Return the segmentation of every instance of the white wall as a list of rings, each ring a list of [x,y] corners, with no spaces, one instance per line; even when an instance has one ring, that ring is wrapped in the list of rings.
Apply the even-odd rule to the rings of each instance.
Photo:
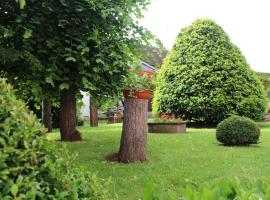
[[[88,94],[89,93],[83,92],[80,93],[83,95],[83,100],[82,98],[83,104],[83,105],[81,109],[81,117],[85,119],[89,119],[90,117],[90,98]]]

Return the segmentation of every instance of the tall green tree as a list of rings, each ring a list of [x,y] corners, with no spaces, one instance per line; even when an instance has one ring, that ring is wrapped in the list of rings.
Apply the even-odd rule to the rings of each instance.
[[[9,0],[0,3],[1,25],[5,30],[5,35],[0,44],[4,48],[8,47],[18,50],[26,50],[36,57],[44,67],[39,82],[49,85],[55,90],[60,92],[60,125],[61,139],[71,141],[81,139],[80,135],[76,129],[76,105],[75,96],[80,90],[89,91],[96,96],[107,93],[112,94],[116,92],[121,84],[122,77],[128,72],[129,64],[137,55],[138,50],[143,45],[147,44],[150,39],[153,39],[152,35],[145,29],[138,25],[137,18],[143,17],[141,12],[150,2],[150,0],[140,0],[136,1],[124,0],[117,1],[103,0],[50,0],[46,1],[34,0],[28,0],[21,10],[19,4],[14,5],[14,1]]]
[[[189,26],[181,30],[171,51],[165,60],[158,77],[159,81],[154,97],[154,107],[156,112],[160,113],[164,112],[170,114],[174,114],[185,119],[201,122],[215,124],[232,114],[237,114],[243,116],[249,117],[256,120],[260,119],[264,116],[267,102],[265,93],[262,86],[256,75],[251,69],[245,58],[238,48],[231,42],[228,36],[220,26],[213,21],[208,19],[198,19]]]

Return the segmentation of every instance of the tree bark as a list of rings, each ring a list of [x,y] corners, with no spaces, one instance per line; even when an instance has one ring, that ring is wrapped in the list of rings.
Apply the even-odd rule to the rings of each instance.
[[[45,127],[46,129],[47,127],[47,132],[52,132],[52,116],[51,105],[51,101],[47,99],[43,99],[42,104],[42,121]]]
[[[64,141],[78,141],[82,139],[80,134],[76,129],[76,96],[75,98],[76,92],[75,87],[71,87],[68,89],[62,90],[60,94],[60,126],[61,140]]]
[[[90,126],[93,127],[98,127],[98,105],[96,101],[91,101],[90,104]]]
[[[140,99],[125,99],[124,110],[124,120],[121,139],[119,152],[118,154],[119,162],[127,163],[137,161],[145,161],[146,159],[147,132],[148,128],[147,125],[147,116],[148,100]]]

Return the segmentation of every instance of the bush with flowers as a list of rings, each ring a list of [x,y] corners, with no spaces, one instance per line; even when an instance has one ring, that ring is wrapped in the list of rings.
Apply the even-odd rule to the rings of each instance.
[[[171,114],[161,113],[162,114],[158,115],[154,118],[149,120],[149,122],[164,123],[176,123],[183,122],[181,118],[178,118],[175,114]]]

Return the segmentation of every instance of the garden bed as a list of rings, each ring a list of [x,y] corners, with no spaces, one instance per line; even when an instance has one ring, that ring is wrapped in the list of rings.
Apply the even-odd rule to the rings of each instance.
[[[186,133],[186,122],[148,122],[148,132],[151,133]]]

